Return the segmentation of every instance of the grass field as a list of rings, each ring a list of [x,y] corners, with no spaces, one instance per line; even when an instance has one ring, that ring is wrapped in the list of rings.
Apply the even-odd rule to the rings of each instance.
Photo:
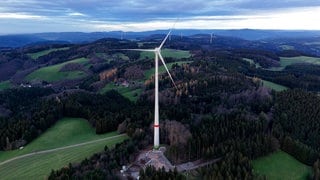
[[[126,87],[121,85],[117,86],[114,83],[110,82],[112,83],[108,83],[105,87],[100,90],[100,93],[104,93],[111,90],[115,90],[117,91],[123,96],[127,98],[131,101],[135,102],[138,98],[142,92],[142,90],[141,88],[135,89],[129,88],[131,87]]]
[[[279,84],[274,83],[269,81],[263,80],[262,79],[263,85],[263,86],[267,87],[276,91],[282,91],[288,89],[288,88]]]
[[[171,69],[174,64],[178,64],[179,65],[193,62],[191,61],[182,61],[178,62],[166,63],[167,66],[169,70]],[[154,68],[152,68],[144,72],[145,78],[146,79],[150,79],[151,76],[154,75],[154,70],[155,72]],[[164,73],[166,72],[165,67],[163,65],[161,66],[160,67],[161,63],[159,63],[159,74]]]
[[[8,89],[12,86],[10,82],[8,81],[4,81],[0,82],[0,91],[3,90]]]
[[[189,51],[178,50],[170,49],[163,49],[161,52],[161,53],[163,57],[164,58],[169,57],[178,59],[185,58],[189,58],[191,55]],[[141,52],[140,56],[140,60],[141,59],[147,58],[146,57],[150,59],[154,59],[154,53],[152,52]]]
[[[40,51],[35,53],[31,53],[27,54],[29,56],[33,59],[35,60],[42,56],[46,55],[52,52],[57,51],[68,50],[69,48],[70,47],[66,47],[62,48],[56,48]]]
[[[93,143],[82,146],[65,149],[45,154],[38,154],[33,156],[15,160],[6,164],[0,166],[0,171],[1,179],[45,179],[52,169],[57,169],[67,165],[70,162],[79,162],[87,157],[89,157],[95,153],[103,151],[105,145],[112,146],[119,142],[123,141],[128,136],[122,136],[112,139]],[[17,150],[4,152],[0,152],[0,162],[21,155],[33,152],[55,148],[100,139],[117,135],[116,132],[109,133],[101,135],[96,135],[94,128],[92,128],[86,120],[78,118],[63,118],[38,138],[21,150]]]
[[[50,82],[53,82],[65,79],[73,79],[80,78],[86,76],[86,73],[82,71],[76,71],[60,72],[60,69],[65,65],[69,63],[77,63],[84,64],[88,62],[88,59],[84,58],[80,58],[58,64],[46,67],[41,68],[33,72],[26,77],[26,79],[30,81],[33,80],[42,80]]]
[[[274,180],[306,180],[308,176],[311,172],[311,167],[308,166],[301,163],[288,154],[282,151],[278,151],[270,155],[263,157],[257,159],[253,161],[253,165],[254,173],[256,173],[260,175],[266,175],[267,179]]]
[[[250,64],[254,64],[256,68],[260,68],[261,67],[259,63],[255,63],[252,59],[244,58],[242,58],[243,60],[249,62]]]
[[[279,71],[283,70],[286,66],[288,66],[292,64],[301,63],[309,63],[313,64],[320,65],[320,58],[311,57],[303,56],[299,56],[297,57],[281,57],[280,60],[280,67],[275,67],[268,69],[270,70]]]

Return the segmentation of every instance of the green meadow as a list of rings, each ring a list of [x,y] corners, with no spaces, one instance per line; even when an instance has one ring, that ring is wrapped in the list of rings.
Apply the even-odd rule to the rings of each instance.
[[[274,83],[266,80],[262,80],[263,84],[263,86],[267,87],[276,91],[282,91],[288,89],[288,88],[279,84]]]
[[[46,55],[52,53],[50,52],[59,51],[68,50],[69,48],[70,47],[65,47],[63,48],[56,48],[40,51],[35,53],[31,53],[27,54],[29,56],[33,59],[35,60],[42,56]]]
[[[249,62],[250,64],[255,65],[256,68],[260,68],[261,67],[259,63],[256,63],[251,59],[246,58],[242,58],[243,60]]]
[[[178,50],[170,49],[163,49],[161,52],[161,53],[163,57],[164,58],[165,58],[169,57],[178,59],[185,58],[189,58],[191,55],[189,51]],[[148,58],[149,59],[154,59],[154,53],[152,52],[141,52],[140,55],[140,59]]]
[[[8,80],[6,81],[4,81],[0,82],[0,91],[3,90],[8,89],[13,86],[11,84]]]
[[[83,77],[87,75],[85,72],[77,70],[75,71],[60,72],[60,69],[65,65],[71,63],[77,63],[84,64],[88,63],[88,59],[84,58],[79,58],[73,60],[58,64],[45,67],[39,69],[29,74],[29,75],[25,78],[30,81],[33,80],[42,80],[50,82],[55,82],[60,80],[69,79],[75,79]]]
[[[101,141],[92,142],[92,143],[76,147],[72,147],[43,154],[35,154],[35,155],[14,160],[0,166],[0,171],[1,179],[46,179],[52,169],[58,169],[64,166],[67,166],[69,162],[76,163],[86,158],[88,158],[95,153],[103,151],[105,145],[112,146],[128,138],[125,134],[117,137]],[[4,151],[0,151],[0,163],[11,158],[34,152],[67,146],[101,139],[119,135],[115,132],[99,135],[95,134],[95,129],[91,127],[89,123],[85,120],[80,118],[63,118],[39,137],[26,146],[22,150]]]
[[[105,86],[105,87],[100,90],[100,93],[104,93],[110,91],[110,90],[114,90],[118,91],[121,95],[127,98],[131,101],[135,102],[138,98],[142,92],[142,89],[140,88],[132,89],[131,87],[127,87],[120,85],[115,85],[115,83],[111,82]]]
[[[280,71],[284,69],[287,66],[298,63],[308,63],[318,65],[320,65],[320,58],[312,57],[303,56],[300,56],[296,57],[281,57],[280,60],[280,67],[275,67],[268,69],[271,70],[276,71]]]
[[[308,176],[311,172],[311,167],[308,166],[303,164],[288,154],[282,151],[278,151],[276,152],[271,154],[264,157],[259,158],[253,161],[253,165],[254,173],[258,174],[259,175],[264,175],[266,176],[268,180],[306,180]]]

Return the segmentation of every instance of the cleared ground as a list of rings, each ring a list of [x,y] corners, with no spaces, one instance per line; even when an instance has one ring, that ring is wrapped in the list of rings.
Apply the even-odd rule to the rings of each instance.
[[[263,86],[267,87],[276,91],[282,91],[288,89],[288,88],[279,84],[274,83],[269,81],[263,80],[262,79],[263,85]]]
[[[40,51],[35,53],[31,53],[27,54],[29,56],[33,59],[35,60],[42,56],[46,55],[52,52],[57,51],[68,50],[69,48],[70,47],[66,47],[62,48],[56,48]]]
[[[178,59],[185,58],[189,58],[191,55],[189,51],[178,50],[170,49],[163,49],[161,52],[161,53],[164,58],[169,57]],[[154,59],[154,53],[152,52],[141,52],[140,57],[140,59],[148,58],[149,59]]]
[[[8,89],[12,86],[10,82],[8,81],[4,81],[0,82],[0,91],[3,90]]]
[[[65,65],[71,63],[78,63],[83,64],[88,63],[88,59],[84,58],[80,58],[58,64],[46,67],[41,68],[33,72],[26,77],[26,79],[30,81],[33,80],[43,80],[49,82],[55,82],[60,80],[69,79],[75,79],[80,78],[86,76],[86,73],[82,71],[77,70],[75,71],[60,72],[60,69]]]
[[[282,151],[279,151],[264,157],[259,158],[253,161],[254,174],[255,173],[262,175],[266,175],[267,179],[274,180],[306,180],[308,176],[311,172],[311,167],[305,165],[298,161],[288,154]]]
[[[5,152],[0,152],[0,163],[15,157],[28,154],[30,153],[39,152],[39,154],[35,154],[31,156],[15,160],[2,165],[0,165],[0,171],[1,179],[45,179],[52,169],[57,169],[68,165],[69,162],[79,162],[84,159],[89,157],[95,153],[103,151],[105,145],[112,146],[128,138],[126,135],[118,136],[116,132],[109,133],[101,135],[96,135],[94,128],[92,128],[86,120],[78,118],[64,118],[57,123],[38,138],[21,150],[17,150]],[[41,151],[61,147],[66,147],[65,149],[61,149],[51,152],[40,154]],[[87,142],[90,142],[87,144],[74,147],[67,147],[66,146],[74,145]],[[101,141],[98,140],[108,138]]]
[[[280,71],[284,69],[287,66],[298,63],[309,63],[313,64],[320,65],[320,58],[312,57],[303,56],[300,56],[296,57],[281,57],[280,60],[280,67],[275,67],[268,69],[271,70],[276,71]]]

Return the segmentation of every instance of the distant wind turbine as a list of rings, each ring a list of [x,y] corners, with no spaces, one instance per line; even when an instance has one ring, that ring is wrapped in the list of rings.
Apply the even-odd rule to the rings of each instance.
[[[172,30],[170,30],[162,42],[159,47],[157,47],[154,49],[121,49],[124,50],[136,51],[145,52],[154,52],[155,56],[155,101],[154,120],[154,149],[158,149],[159,147],[159,92],[158,85],[159,87],[158,80],[158,64],[159,58],[164,66],[172,82],[176,89],[177,89],[177,87],[174,81],[164,60],[164,59],[161,54],[161,50],[163,46],[169,37]]]
[[[210,36],[210,44],[212,44],[213,38],[213,33],[211,33]]]

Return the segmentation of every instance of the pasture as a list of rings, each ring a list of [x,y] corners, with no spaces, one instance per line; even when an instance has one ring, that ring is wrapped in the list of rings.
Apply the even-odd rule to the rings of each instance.
[[[244,58],[242,58],[243,60],[249,62],[251,66],[252,65],[255,65],[256,68],[260,68],[261,67],[259,63],[255,63],[252,59]]]
[[[61,72],[60,69],[65,65],[71,63],[77,63],[84,64],[88,63],[88,59],[84,58],[80,58],[58,64],[45,67],[36,70],[28,75],[27,75],[26,79],[29,81],[36,80],[41,80],[49,82],[54,82],[66,79],[75,79],[83,77],[87,75],[84,71],[77,70],[73,71]]]
[[[122,85],[115,85],[115,83],[111,82],[105,86],[105,87],[100,90],[100,94],[101,92],[102,94],[111,90],[115,90],[117,91],[123,96],[127,98],[131,101],[135,102],[138,98],[142,92],[142,89],[140,88],[136,88],[134,89],[130,87],[126,87]]]
[[[42,56],[46,55],[52,53],[50,52],[59,51],[68,50],[69,48],[70,47],[66,47],[62,48],[55,48],[41,51],[34,53],[28,53],[27,55],[33,59],[35,60]]]
[[[267,70],[279,71],[283,70],[285,67],[293,64],[300,63],[308,63],[318,65],[320,65],[320,58],[312,57],[302,56],[299,56],[295,57],[281,57],[280,60],[280,67],[273,67]]]
[[[169,49],[163,49],[161,52],[161,53],[163,57],[164,58],[168,58],[168,57],[177,59],[188,58],[191,56],[190,52],[188,51],[179,50]],[[141,52],[140,55],[140,59],[154,59],[154,53],[152,52]]]
[[[92,141],[94,142],[76,147],[72,147],[42,154],[36,154],[32,156],[26,157],[9,162],[0,166],[1,179],[46,179],[52,169],[57,169],[68,165],[69,162],[75,163],[89,157],[95,153],[103,151],[105,145],[112,146],[128,138],[126,135],[118,136],[116,132],[109,133],[100,135],[96,135],[94,130],[86,120],[78,118],[63,118],[39,137],[29,144],[24,149],[2,152],[0,152],[0,163],[11,158],[34,152],[56,148]],[[101,139],[107,138],[110,137],[110,139],[99,141],[94,141]],[[117,137],[112,138],[113,136]]]
[[[274,83],[266,80],[262,80],[263,84],[263,86],[264,86],[279,92],[280,91],[282,91],[288,89],[288,88],[279,84]]]
[[[282,151],[278,151],[276,152],[271,154],[264,157],[259,158],[253,161],[253,169],[255,174],[264,175],[268,178],[266,179],[275,180],[305,180],[311,172],[311,167],[308,166],[303,164],[288,154]]]
[[[10,82],[7,80],[8,81],[4,81],[0,82],[0,91],[3,90],[8,89],[12,86]]]

